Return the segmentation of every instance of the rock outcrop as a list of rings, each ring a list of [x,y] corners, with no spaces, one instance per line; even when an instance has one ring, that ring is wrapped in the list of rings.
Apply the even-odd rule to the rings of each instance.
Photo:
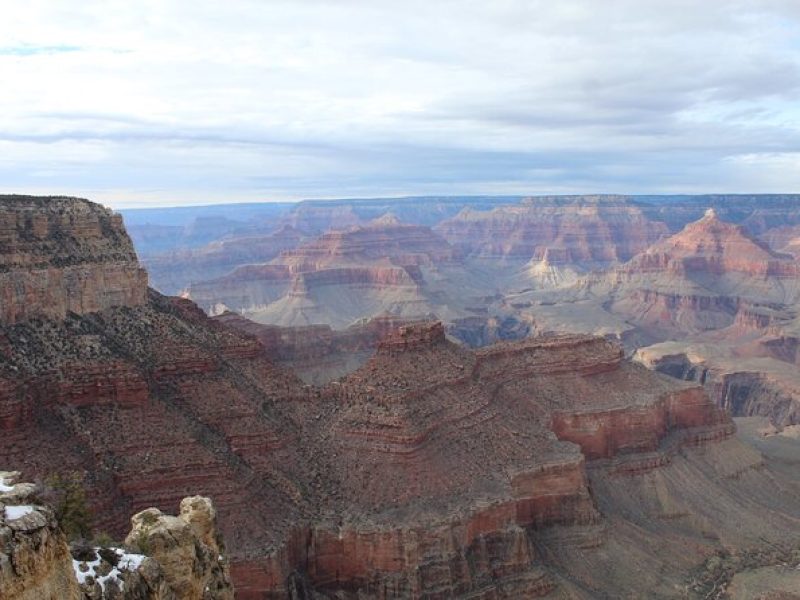
[[[137,262],[133,246],[123,226],[121,217],[95,204],[82,200],[70,198],[43,198],[23,196],[0,196],[0,322],[10,324],[34,317],[62,318],[69,312],[81,314],[100,310],[113,306],[140,306],[146,301],[147,275]]]
[[[156,508],[151,508],[134,515],[131,520],[132,528],[125,541],[128,546],[139,548],[159,564],[167,589],[177,598],[189,600],[233,600],[234,592],[230,579],[224,547],[216,528],[216,511],[210,499],[197,496],[185,498],[181,503],[178,517],[166,515]]]
[[[162,571],[178,556],[193,560],[193,572],[224,595],[226,558],[238,598],[310,599],[527,598],[555,594],[563,597],[668,595],[682,585],[691,571],[719,550],[797,538],[800,513],[791,484],[733,436],[735,427],[698,384],[670,378],[628,361],[618,343],[585,335],[545,336],[471,351],[448,341],[441,323],[407,324],[386,336],[366,363],[343,378],[318,387],[309,386],[265,357],[264,346],[255,336],[208,318],[191,300],[165,297],[151,290],[144,304],[0,324],[0,463],[23,465],[28,478],[66,471],[83,472],[99,529],[122,535],[130,513],[155,507],[135,516],[133,537],[158,556]],[[214,565],[220,545],[208,525],[213,519],[204,500],[190,499],[175,519],[163,516],[189,493],[213,498],[227,549]],[[176,568],[171,582],[191,591],[204,587],[185,583],[187,571]]]
[[[90,547],[83,543],[73,544],[72,552],[51,507],[40,501],[37,486],[27,483],[14,483],[19,473],[0,472],[0,598],[22,600],[230,600],[234,597],[223,546],[216,528],[215,510],[209,498],[192,497],[182,500],[180,517],[166,516],[156,509],[149,509],[134,516],[126,544],[137,551],[111,547]]]
[[[0,597],[17,600],[84,600],[73,571],[72,560],[65,535],[59,527],[52,509],[42,504],[35,496],[35,486],[28,483],[15,483],[20,473],[0,471]]]
[[[470,256],[516,258],[538,262],[559,256],[562,263],[578,266],[602,265],[623,262],[645,249],[669,231],[663,223],[651,221],[643,214],[641,209],[622,197],[565,196],[530,198],[519,206],[499,207],[487,212],[482,212],[466,209],[457,216],[438,225],[435,230],[457,248]]]
[[[432,313],[432,303],[426,298],[422,268],[453,261],[457,258],[449,244],[427,227],[401,224],[394,219],[386,218],[346,230],[326,233],[314,241],[284,252],[269,264],[241,267],[224,277],[214,280],[198,282],[189,287],[186,295],[211,314],[219,314],[225,310],[232,310],[260,323],[294,327],[325,324],[341,329],[363,319],[368,319],[389,312],[398,317],[412,318]]]

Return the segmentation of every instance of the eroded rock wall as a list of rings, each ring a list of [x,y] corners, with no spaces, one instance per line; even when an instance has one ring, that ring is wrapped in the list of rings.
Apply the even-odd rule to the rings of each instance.
[[[17,473],[0,471],[0,597],[11,600],[84,600],[73,571],[72,560],[66,538],[60,528],[50,507],[41,504],[35,497],[35,488],[32,484],[16,483]]]
[[[121,217],[93,203],[72,198],[39,198],[19,196],[2,196],[0,200],[0,322],[9,324],[37,316],[62,318],[69,312],[81,314],[102,310],[114,306],[139,306],[146,302],[147,274],[138,264],[132,244],[124,228]]]

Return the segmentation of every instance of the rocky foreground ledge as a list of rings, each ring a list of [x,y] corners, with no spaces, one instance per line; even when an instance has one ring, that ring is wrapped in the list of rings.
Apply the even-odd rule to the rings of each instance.
[[[19,473],[0,471],[0,598],[20,600],[176,600],[231,600],[234,596],[222,543],[216,529],[216,512],[210,500],[199,496],[186,498],[181,503],[179,516],[169,516],[154,508],[140,512],[131,519],[132,528],[121,547],[95,547],[85,544],[74,544],[70,547],[52,508],[39,500],[37,486],[29,483],[15,483]]]

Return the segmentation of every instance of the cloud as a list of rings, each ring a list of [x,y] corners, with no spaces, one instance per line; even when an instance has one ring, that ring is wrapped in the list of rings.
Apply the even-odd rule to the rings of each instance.
[[[18,56],[49,55],[71,52],[77,52],[83,49],[79,46],[63,45],[49,46],[35,46],[22,44],[17,46],[0,47],[0,56]]]
[[[463,193],[794,191],[800,110],[795,100],[800,89],[800,12],[790,0],[651,0],[567,1],[509,0],[487,3],[470,0],[278,1],[99,1],[35,0],[10,8],[0,25],[0,78],[6,85],[0,100],[0,175],[9,189],[91,195],[113,205],[395,194]]]

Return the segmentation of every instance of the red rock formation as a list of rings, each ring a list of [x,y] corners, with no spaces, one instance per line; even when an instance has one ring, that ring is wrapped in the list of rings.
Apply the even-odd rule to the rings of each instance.
[[[255,234],[230,236],[196,249],[187,249],[142,257],[142,261],[149,274],[152,286],[165,294],[177,294],[186,289],[191,283],[220,277],[244,265],[261,264],[268,262],[278,256],[281,252],[298,247],[307,237],[288,225],[275,232],[267,234]]]
[[[2,196],[0,200],[0,323],[12,323],[38,316],[62,318],[69,312],[82,313],[97,311],[112,306],[138,306],[145,303],[147,279],[145,271],[139,267],[133,247],[123,227],[121,217],[108,210],[85,201],[67,198],[38,198],[23,196]]]
[[[513,257],[538,260],[559,258],[562,263],[613,263],[627,260],[650,245],[668,232],[665,224],[648,220],[639,208],[622,197],[582,197],[533,198],[517,207],[499,207],[487,212],[480,212],[466,209],[455,217],[438,225],[435,230],[456,247],[471,255],[485,257]]]
[[[686,226],[680,233],[659,242],[631,260],[620,273],[667,273],[681,275],[694,272],[700,272],[718,276],[731,273],[741,273],[757,277],[797,277],[800,270],[790,257],[776,253],[747,233],[743,227],[721,221],[713,209],[709,209],[703,218]]]
[[[790,256],[775,253],[764,244],[751,237],[742,227],[720,221],[711,208],[702,219],[685,227],[681,232],[657,243],[608,275],[600,278],[600,284],[589,282],[592,289],[599,290],[610,281],[613,311],[629,317],[641,326],[653,330],[667,331],[674,335],[725,327],[733,324],[741,310],[741,320],[766,308],[776,308],[795,301],[797,284],[800,280],[800,268]]]
[[[455,253],[448,243],[426,227],[400,224],[390,218],[346,230],[327,233],[314,241],[284,252],[269,265],[244,266],[221,278],[192,284],[186,294],[211,314],[219,314],[225,310],[232,310],[260,322],[290,326],[318,324],[329,324],[341,329],[360,319],[367,319],[390,310],[404,316],[420,316],[430,312],[421,293],[424,281],[421,267],[456,261]]]
[[[665,395],[655,404],[636,408],[624,407],[606,410],[556,411],[553,417],[553,429],[559,438],[579,444],[584,455],[589,459],[608,458],[624,453],[641,453],[656,451],[661,441],[671,430],[719,426],[717,434],[722,437],[731,435],[735,430],[724,412],[710,404],[704,390],[700,387]]]
[[[280,263],[290,265],[293,272],[318,271],[332,265],[347,263],[361,264],[388,258],[391,263],[404,266],[436,263],[454,260],[454,249],[443,239],[428,228],[423,226],[401,224],[395,221],[379,220],[364,226],[326,233],[313,242],[281,254]]]
[[[603,468],[614,478],[626,470],[618,464],[611,469],[602,461],[638,459],[625,476],[664,464],[652,455],[677,444],[712,444],[731,434],[731,423],[696,386],[664,377],[625,360],[620,347],[603,339],[584,336],[546,337],[472,352],[447,341],[442,324],[411,324],[388,336],[368,362],[346,377],[322,387],[310,387],[269,361],[255,337],[208,318],[191,302],[150,293],[146,304],[0,325],[4,349],[0,354],[0,463],[22,465],[29,477],[71,470],[84,473],[103,529],[121,533],[131,512],[152,506],[171,510],[184,495],[199,493],[214,499],[232,563],[232,574],[239,598],[310,598],[317,594],[381,598],[534,598],[568,585],[548,540],[559,531],[580,540],[563,544],[574,552],[609,544],[590,561],[598,572],[597,557],[620,551],[611,538],[594,532],[604,522],[588,478]],[[600,590],[612,595],[647,592],[646,584],[609,582]],[[571,559],[577,581],[595,589],[580,557]],[[703,518],[680,525],[701,539]],[[704,466],[721,481],[713,460]],[[702,468],[690,472],[693,490]],[[736,493],[728,494],[725,506],[738,502]]]

